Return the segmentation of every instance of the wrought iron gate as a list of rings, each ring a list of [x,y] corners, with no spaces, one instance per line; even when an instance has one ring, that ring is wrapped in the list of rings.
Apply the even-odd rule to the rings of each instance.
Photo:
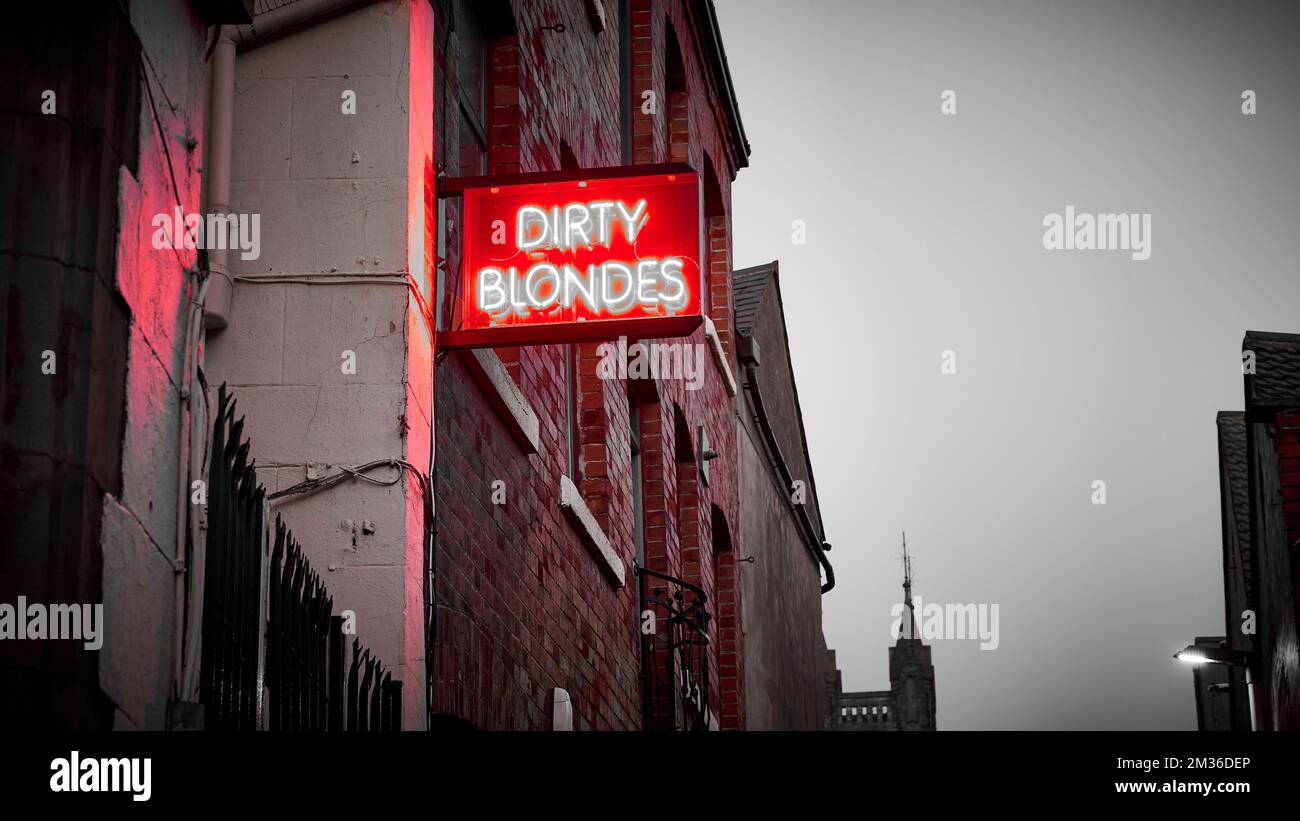
[[[700,587],[662,573],[639,567],[635,570],[638,580],[641,621],[642,687],[643,728],[650,730],[709,730],[708,631],[711,616],[707,609],[707,595]]]

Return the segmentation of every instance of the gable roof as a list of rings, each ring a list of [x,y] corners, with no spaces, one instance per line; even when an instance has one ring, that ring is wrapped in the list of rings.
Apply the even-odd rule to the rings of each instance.
[[[1261,407],[1288,407],[1300,402],[1300,334],[1290,334],[1250,331],[1245,334],[1242,345],[1243,352],[1252,351],[1255,355],[1255,373],[1245,375],[1247,410]]]
[[[739,333],[747,334],[752,326],[757,311],[769,286],[774,282],[778,263],[774,261],[769,264],[733,271],[733,296],[736,318],[736,328]]]
[[[1252,585],[1248,451],[1245,415],[1242,411],[1220,411],[1217,418],[1220,471],[1220,486],[1223,514],[1225,575],[1234,571],[1240,574],[1246,601],[1250,601]],[[1227,602],[1230,608],[1235,602]],[[1231,515],[1231,521],[1225,520]]]

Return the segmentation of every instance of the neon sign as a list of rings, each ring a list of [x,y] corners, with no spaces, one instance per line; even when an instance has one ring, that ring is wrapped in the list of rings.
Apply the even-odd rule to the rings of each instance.
[[[457,299],[450,329],[440,337],[440,344],[451,346],[531,344],[629,336],[644,338],[687,335],[702,322],[702,265],[701,199],[699,175],[685,166],[638,167],[464,181],[456,189],[463,197],[463,241]]]

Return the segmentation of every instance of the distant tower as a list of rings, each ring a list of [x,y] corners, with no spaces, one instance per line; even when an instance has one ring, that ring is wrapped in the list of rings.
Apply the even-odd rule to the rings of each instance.
[[[825,729],[836,731],[936,731],[934,670],[931,660],[931,649],[922,642],[911,594],[912,578],[904,533],[903,544],[905,606],[907,613],[895,645],[889,649],[890,690],[844,692],[841,674],[836,665],[835,650],[827,650],[827,664],[825,668],[826,704]]]
[[[923,644],[912,602],[910,562],[903,533],[904,584],[906,617],[895,645],[889,649],[892,714],[895,729],[905,731],[932,731],[936,729],[935,679],[930,647]]]

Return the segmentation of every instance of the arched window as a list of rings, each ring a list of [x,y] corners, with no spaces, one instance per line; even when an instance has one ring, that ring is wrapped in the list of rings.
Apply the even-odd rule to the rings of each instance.
[[[664,125],[666,133],[667,157],[669,162],[689,162],[690,150],[689,117],[689,98],[684,61],[676,32],[670,23],[665,24],[665,89],[666,99]]]
[[[743,661],[740,650],[741,636],[739,590],[739,567],[726,517],[718,506],[711,505],[713,601],[710,608],[713,613],[718,650],[717,659],[719,673],[718,688],[724,721],[724,729],[742,729],[743,718],[730,719],[734,724],[729,725],[727,716],[743,716],[743,705],[741,697],[744,682]]]

